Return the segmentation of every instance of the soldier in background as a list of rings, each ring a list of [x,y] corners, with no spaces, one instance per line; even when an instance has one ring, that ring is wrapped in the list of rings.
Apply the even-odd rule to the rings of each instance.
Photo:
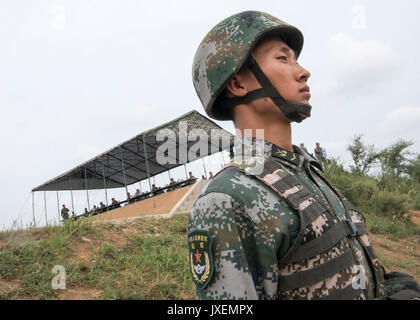
[[[303,35],[298,29],[264,12],[248,11],[228,17],[213,28],[200,43],[193,62],[193,84],[208,116],[216,120],[233,120],[238,133],[243,136],[245,129],[253,129],[251,137],[237,138],[235,145],[235,158],[213,178],[194,204],[188,223],[189,264],[198,299],[381,299],[385,298],[408,299],[417,297],[420,287],[410,275],[390,273],[384,275],[384,269],[379,263],[370,241],[363,215],[353,206],[324,178],[319,163],[291,143],[291,122],[300,122],[310,116],[310,95],[307,83],[310,73],[297,63],[303,44]],[[264,129],[264,138],[256,138],[256,129]],[[263,146],[258,153],[249,147]],[[404,285],[395,286],[392,280]]]
[[[308,151],[306,147],[305,148],[304,143],[301,143],[300,146],[300,148],[304,151],[308,153]]]
[[[323,149],[320,147],[320,143],[317,142],[316,144],[316,148],[314,149],[314,153],[317,160],[320,162],[323,160],[325,160],[324,153]]]
[[[69,217],[69,210],[65,205],[64,203],[62,206],[61,213],[61,215],[64,220],[67,220]]]

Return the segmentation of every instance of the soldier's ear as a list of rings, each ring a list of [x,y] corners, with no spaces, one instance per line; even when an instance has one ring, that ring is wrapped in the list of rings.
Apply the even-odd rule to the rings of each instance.
[[[231,78],[228,82],[225,89],[226,94],[227,98],[240,97],[244,97],[248,92],[249,91],[246,84],[246,80],[244,76],[240,74],[237,74]]]

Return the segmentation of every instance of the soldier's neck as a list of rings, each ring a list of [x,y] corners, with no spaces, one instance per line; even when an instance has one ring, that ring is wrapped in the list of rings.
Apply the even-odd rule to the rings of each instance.
[[[261,138],[287,150],[293,152],[291,133],[291,126],[290,122],[274,117],[270,114],[256,114],[252,112],[246,112],[252,110],[247,110],[247,111],[234,114],[234,123],[236,128],[240,133],[242,137],[254,137]],[[261,132],[256,131],[263,129],[263,136],[261,136]]]

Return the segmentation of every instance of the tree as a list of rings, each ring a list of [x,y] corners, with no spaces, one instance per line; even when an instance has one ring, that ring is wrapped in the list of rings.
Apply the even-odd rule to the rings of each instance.
[[[415,159],[411,160],[410,159],[409,169],[408,167],[410,177],[415,181],[419,183],[420,183],[420,154],[417,154],[417,156]]]
[[[379,160],[380,153],[376,151],[374,145],[365,145],[362,140],[363,136],[362,134],[358,134],[353,137],[351,143],[348,145],[347,150],[350,151],[354,164],[350,166],[352,173],[361,174],[367,174],[371,167]]]
[[[407,149],[414,143],[412,142],[401,139],[387,148],[382,151],[379,156],[383,173],[389,174],[398,177],[402,177],[403,174],[410,174],[410,166],[412,162],[409,157],[413,154]]]

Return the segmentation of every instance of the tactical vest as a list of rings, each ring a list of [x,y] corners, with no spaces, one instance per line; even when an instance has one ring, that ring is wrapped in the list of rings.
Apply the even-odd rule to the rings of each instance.
[[[363,289],[353,285],[354,271],[357,264],[349,239],[356,238],[362,247],[369,264],[374,279],[374,293],[376,300],[385,298],[384,277],[384,269],[379,263],[369,239],[364,216],[334,188],[325,178],[319,177],[333,189],[342,202],[346,212],[347,219],[342,221],[324,204],[320,201],[304,186],[297,179],[293,174],[288,173],[282,164],[270,158],[265,158],[263,172],[254,176],[274,191],[292,208],[298,212],[300,219],[300,231],[293,245],[280,260],[278,266],[278,299],[329,299],[333,300],[342,299],[367,299]],[[246,166],[231,162],[223,170],[233,167],[246,174],[250,174]],[[305,159],[305,165],[310,166],[309,162]]]

